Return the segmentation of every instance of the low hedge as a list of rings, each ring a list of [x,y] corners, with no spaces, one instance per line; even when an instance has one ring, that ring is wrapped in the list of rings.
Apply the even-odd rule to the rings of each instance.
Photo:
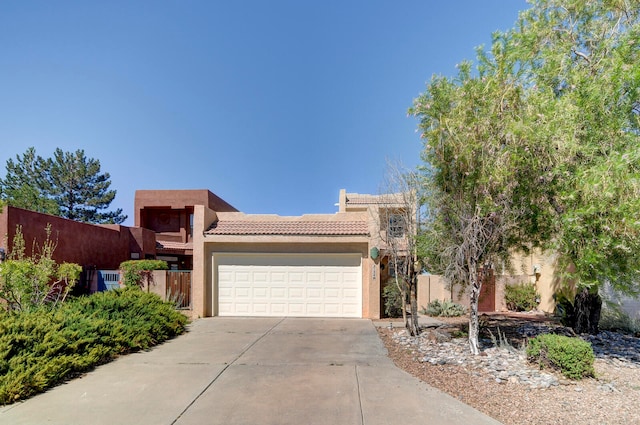
[[[104,292],[71,300],[55,309],[45,308],[0,316],[0,405],[8,404],[34,395],[110,360],[119,355],[146,349],[184,332],[187,321],[186,317],[174,309],[172,305],[161,300],[158,296],[135,289],[124,289]]]
[[[595,376],[594,364],[595,356],[591,344],[579,338],[574,338],[561,335],[551,334],[541,334],[529,341],[526,350],[529,360],[538,364],[541,369],[546,367],[560,371],[566,378],[579,380],[578,379]]]

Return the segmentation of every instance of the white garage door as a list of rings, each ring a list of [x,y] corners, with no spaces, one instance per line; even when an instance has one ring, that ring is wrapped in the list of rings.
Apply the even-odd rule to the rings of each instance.
[[[214,254],[213,258],[218,287],[218,311],[220,316],[276,316],[317,317],[362,317],[362,293],[361,260],[360,255],[342,254],[327,255],[323,254]]]

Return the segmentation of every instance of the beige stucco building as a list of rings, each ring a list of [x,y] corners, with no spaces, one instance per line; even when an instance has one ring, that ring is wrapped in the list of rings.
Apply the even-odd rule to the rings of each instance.
[[[193,253],[193,312],[195,316],[297,316],[381,318],[381,283],[384,279],[384,248],[380,235],[384,229],[380,214],[381,209],[392,207],[388,197],[350,193],[341,190],[337,213],[288,217],[264,214],[247,214],[240,212],[220,212],[203,205],[195,205],[194,210]]]

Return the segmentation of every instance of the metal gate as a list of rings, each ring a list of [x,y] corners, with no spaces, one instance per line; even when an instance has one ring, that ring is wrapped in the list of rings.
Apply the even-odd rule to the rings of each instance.
[[[166,300],[173,302],[178,309],[191,309],[191,271],[166,271]]]
[[[119,282],[120,278],[120,274],[118,270],[97,270],[97,290],[102,291],[111,290],[120,288]]]

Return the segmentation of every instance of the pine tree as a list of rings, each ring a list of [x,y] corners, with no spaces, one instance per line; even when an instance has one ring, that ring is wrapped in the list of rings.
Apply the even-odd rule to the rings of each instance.
[[[0,179],[0,196],[8,205],[56,215],[78,221],[89,223],[104,223],[121,224],[126,218],[121,209],[106,211],[116,195],[116,190],[109,190],[111,183],[109,173],[101,173],[99,160],[86,157],[84,151],[80,149],[75,152],[64,152],[58,147],[51,158],[45,159],[37,154],[32,146],[21,156],[17,155],[16,160],[8,159],[6,166],[7,173],[4,179]]]

